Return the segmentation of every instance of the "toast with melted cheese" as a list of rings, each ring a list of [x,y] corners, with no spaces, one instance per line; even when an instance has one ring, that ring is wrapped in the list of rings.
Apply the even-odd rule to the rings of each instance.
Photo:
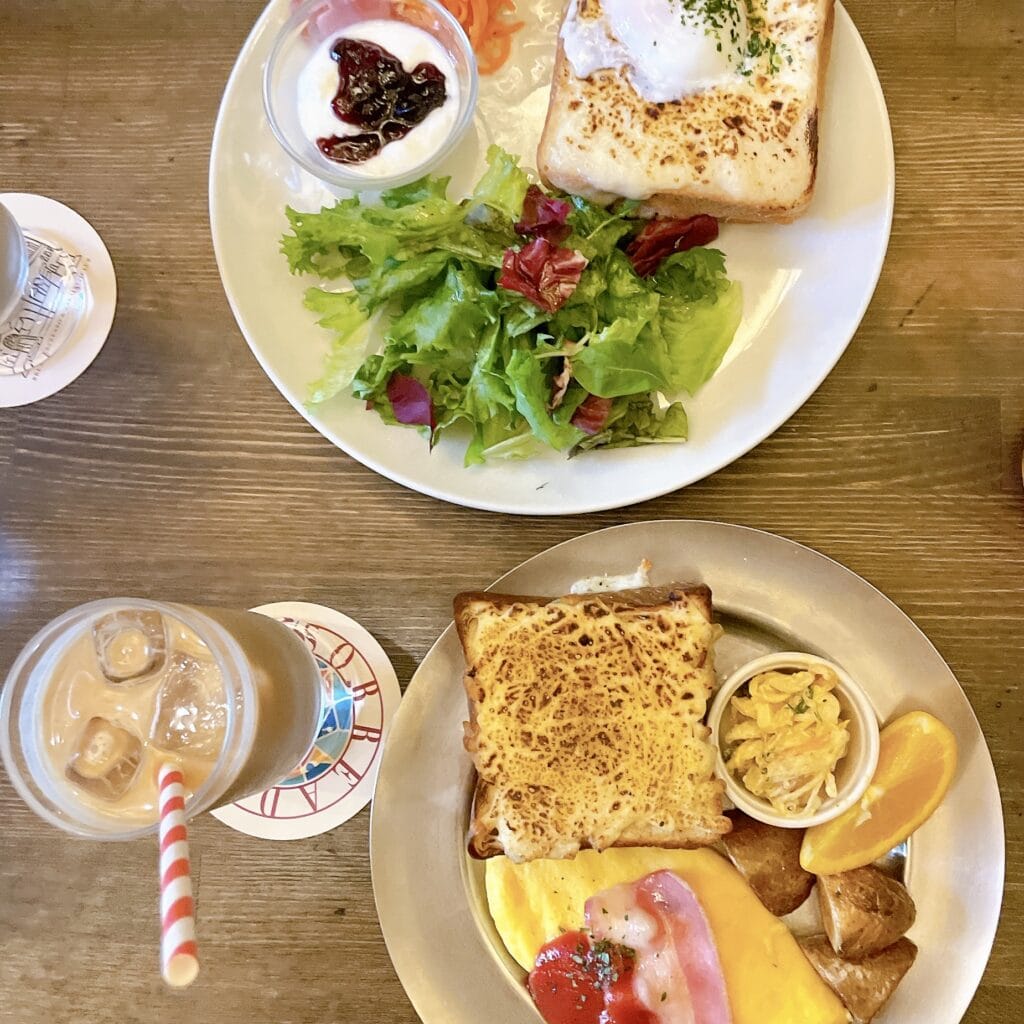
[[[601,0],[570,0],[560,35],[547,118],[538,150],[538,167],[546,184],[605,204],[620,196],[643,201],[647,211],[676,218],[702,213],[737,222],[789,222],[804,212],[812,197],[818,162],[818,129],[833,26],[833,0],[748,0],[760,27],[760,39],[772,40],[775,57],[748,61],[746,76],[737,70],[672,100],[653,102],[638,91],[631,63],[595,70],[586,77],[578,77],[566,52],[566,39],[581,28],[604,32],[610,46],[618,46],[602,16]],[[633,0],[640,8],[646,3],[679,4],[681,0]],[[634,65],[644,56],[629,52]],[[690,8],[702,0],[687,0]]]
[[[714,774],[715,757],[703,719],[715,684],[713,644],[719,630],[712,622],[711,592],[705,585],[681,585],[550,599],[467,592],[455,598],[455,621],[466,658],[465,686],[470,710],[464,740],[478,774],[469,842],[473,853],[485,857],[503,853],[514,861],[571,857],[581,848],[602,849],[615,846],[699,847],[715,843],[730,827],[722,812],[723,785]]]

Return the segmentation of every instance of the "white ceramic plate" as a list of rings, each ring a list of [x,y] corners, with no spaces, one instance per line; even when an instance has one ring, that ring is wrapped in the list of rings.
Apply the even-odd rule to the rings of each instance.
[[[786,421],[812,394],[842,354],[862,318],[880,273],[890,230],[894,190],[894,159],[885,102],[870,58],[847,13],[837,4],[833,47],[821,127],[820,163],[815,198],[807,215],[789,226],[724,226],[718,243],[728,256],[729,272],[744,288],[744,320],[720,371],[687,406],[692,435],[685,444],[589,453],[570,461],[555,452],[524,462],[503,462],[467,469],[462,464],[465,440],[448,436],[428,455],[426,443],[416,432],[387,426],[346,395],[311,411],[304,406],[309,383],[317,378],[330,339],[302,306],[302,293],[315,279],[291,277],[277,248],[286,227],[284,205],[311,211],[334,199],[323,185],[291,162],[272,136],[261,106],[261,70],[274,36],[289,10],[289,0],[272,0],[243,47],[225,91],[213,139],[209,186],[213,242],[224,286],[238,324],[264,370],[297,411],[333,443],[373,470],[417,491],[466,506],[519,514],[569,514],[619,507],[658,496],[705,477],[747,452]],[[439,172],[453,175],[452,193],[464,194],[480,174],[487,145],[494,141],[523,156],[525,166],[532,165],[546,106],[560,0],[520,4],[534,15],[502,74],[482,79],[478,115],[467,137]]]
[[[746,661],[772,651],[801,649],[832,659],[862,683],[882,722],[915,707],[931,711],[953,730],[960,750],[956,777],[941,807],[911,839],[905,880],[917,904],[917,920],[909,935],[921,951],[877,1024],[958,1024],[981,979],[994,937],[1002,898],[1004,839],[999,792],[989,752],[969,702],[941,656],[910,619],[870,584],[821,554],[777,536],[727,524],[687,521],[658,521],[619,526],[570,540],[525,562],[493,585],[504,593],[564,594],[575,579],[606,573],[632,572],[644,556],[654,559],[653,583],[704,581],[711,587],[725,633],[716,648],[716,667],[721,680]],[[398,975],[424,1024],[534,1024],[538,1021],[517,966],[506,953],[491,923],[483,893],[481,864],[467,857],[466,842],[474,774],[462,746],[462,724],[467,714],[462,678],[464,663],[454,627],[449,627],[430,651],[408,686],[385,749],[372,808],[371,857],[374,892],[382,931]]]

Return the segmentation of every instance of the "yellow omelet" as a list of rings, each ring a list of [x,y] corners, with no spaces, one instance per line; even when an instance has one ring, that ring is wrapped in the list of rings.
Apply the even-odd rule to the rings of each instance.
[[[526,971],[531,969],[541,946],[562,932],[584,926],[584,902],[595,893],[621,883],[635,881],[656,870],[672,870],[692,887],[704,909],[716,941],[735,1024],[846,1024],[848,1017],[840,1001],[817,975],[784,924],[767,911],[737,871],[723,857],[711,850],[667,850],[648,848],[613,848],[601,852],[583,851],[571,860],[537,860],[517,865],[501,855],[487,860],[485,872],[487,897],[493,921],[510,954]]]

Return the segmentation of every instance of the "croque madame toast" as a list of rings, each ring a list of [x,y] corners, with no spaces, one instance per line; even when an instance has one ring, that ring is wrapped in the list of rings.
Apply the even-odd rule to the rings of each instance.
[[[619,196],[642,200],[647,210],[667,216],[684,217],[700,213],[738,222],[791,221],[805,210],[812,196],[818,161],[818,127],[832,36],[833,0],[748,0],[759,42],[751,45],[762,54],[746,63],[749,73],[730,75],[713,85],[662,103],[645,99],[633,85],[628,65],[594,71],[587,77],[576,77],[560,33],[547,118],[538,151],[538,168],[549,185],[605,203]],[[603,17],[600,0],[570,0],[562,27],[576,18],[580,24]],[[745,4],[747,0],[710,0],[715,10]],[[700,0],[683,0],[681,7],[699,10]],[[680,4],[682,0],[652,0],[663,5]],[[765,55],[764,41],[770,40],[775,48]]]
[[[455,621],[466,658],[465,685],[470,709],[464,742],[478,772],[469,845],[481,857],[505,853],[512,861],[571,857],[581,848],[602,849],[613,846],[697,847],[715,843],[730,827],[722,812],[723,785],[714,774],[715,758],[703,720],[715,683],[712,647],[719,628],[712,624],[711,592],[705,585],[681,585],[550,599],[467,592],[455,598]]]

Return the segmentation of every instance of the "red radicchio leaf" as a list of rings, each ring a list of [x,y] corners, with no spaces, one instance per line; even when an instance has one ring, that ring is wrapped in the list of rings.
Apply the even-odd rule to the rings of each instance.
[[[570,421],[572,425],[589,435],[597,434],[604,428],[612,407],[612,400],[608,398],[603,398],[590,394],[576,409]]]
[[[556,247],[543,238],[537,238],[519,250],[505,249],[498,285],[503,288],[520,293],[540,308],[552,313],[558,310],[573,293],[588,262],[582,254],[573,250]]]
[[[630,259],[637,274],[642,277],[647,277],[656,271],[664,259],[673,254],[710,243],[718,237],[718,223],[715,218],[703,213],[686,219],[657,218],[647,223],[626,248],[626,254]]]
[[[398,423],[429,426],[432,431],[437,428],[431,396],[423,384],[414,377],[397,373],[393,373],[388,382],[386,392]]]
[[[567,201],[547,196],[537,185],[530,185],[525,195],[521,218],[514,226],[517,233],[528,236],[542,237],[554,244],[561,242],[570,234],[572,229],[566,222],[571,206]]]

